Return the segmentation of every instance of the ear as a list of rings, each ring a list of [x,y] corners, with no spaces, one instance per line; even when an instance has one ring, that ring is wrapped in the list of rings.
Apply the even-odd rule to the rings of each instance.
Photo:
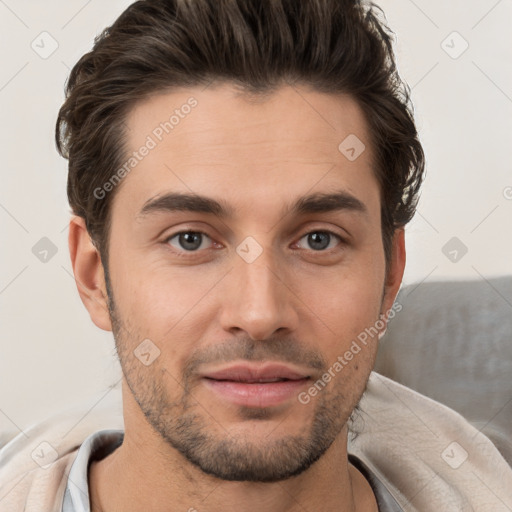
[[[387,326],[387,318],[396,298],[402,282],[406,261],[405,238],[405,232],[403,228],[395,229],[392,241],[392,251],[390,259],[388,271],[386,276],[381,311],[381,317],[385,321]],[[379,333],[379,339],[384,335],[386,328]]]
[[[100,328],[107,331],[111,331],[112,329],[108,308],[108,299],[104,276],[104,271],[99,252],[93,244],[86,227],[85,221],[82,217],[74,216],[70,219],[68,242],[73,271],[79,294],[83,303],[87,309],[93,322]]]

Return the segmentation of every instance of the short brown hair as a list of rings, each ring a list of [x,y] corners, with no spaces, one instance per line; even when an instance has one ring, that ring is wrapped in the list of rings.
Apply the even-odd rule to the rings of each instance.
[[[319,92],[350,94],[362,108],[369,126],[375,169],[381,192],[382,235],[386,262],[390,260],[392,236],[396,228],[404,226],[413,217],[424,172],[425,160],[414,122],[409,87],[398,76],[392,46],[392,33],[387,26],[382,11],[375,4],[354,0],[140,0],[128,7],[115,22],[97,37],[92,50],[84,55],[73,68],[66,85],[66,99],[59,112],[56,127],[56,142],[59,153],[69,159],[68,198],[74,214],[84,218],[90,235],[107,265],[111,206],[115,190],[99,200],[93,192],[115,174],[127,157],[125,118],[135,103],[153,94],[179,87],[207,85],[213,81],[228,82],[251,94],[270,93],[282,84],[305,85]]]

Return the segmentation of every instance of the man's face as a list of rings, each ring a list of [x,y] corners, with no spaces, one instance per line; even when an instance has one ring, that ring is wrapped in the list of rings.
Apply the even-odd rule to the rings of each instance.
[[[362,331],[375,324],[394,297],[385,296],[385,261],[382,241],[379,187],[372,168],[370,140],[362,112],[353,100],[284,86],[264,101],[248,101],[228,85],[161,94],[137,105],[127,118],[129,151],[136,151],[151,138],[157,143],[120,184],[113,203],[109,250],[109,265],[112,326],[124,375],[133,397],[125,397],[125,428],[135,436],[155,431],[168,448],[173,447],[205,472],[227,480],[275,481],[300,473],[317,460],[346,429],[346,422],[360,398],[374,363],[377,337],[372,338],[349,360],[344,356]],[[302,380],[254,384],[208,379],[205,375],[238,364],[263,368],[270,362],[280,363],[304,376]],[[222,204],[227,214],[171,209],[172,202],[160,199],[171,193],[202,195]],[[295,202],[304,196],[341,193],[341,199],[329,202],[341,207],[292,209]],[[339,144],[353,133],[367,147],[354,161],[351,149],[340,151]],[[174,128],[159,141],[155,129],[177,109],[182,113]],[[332,377],[316,394],[308,391],[330,368]],[[198,105],[181,109],[192,95]],[[332,370],[339,357],[343,358],[342,370]]]

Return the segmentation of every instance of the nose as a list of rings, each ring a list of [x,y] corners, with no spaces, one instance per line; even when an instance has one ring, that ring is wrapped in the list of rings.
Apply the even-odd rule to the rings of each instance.
[[[222,311],[221,318],[222,326],[226,331],[231,332],[242,330],[254,340],[264,340],[269,338],[279,331],[282,335],[286,331],[293,331],[297,328],[298,316],[296,307],[298,299],[287,280],[288,273],[278,266],[273,258],[271,249],[265,249],[255,261],[249,263],[240,257],[235,256],[234,267],[228,275],[229,283],[226,290],[227,296],[222,299]]]

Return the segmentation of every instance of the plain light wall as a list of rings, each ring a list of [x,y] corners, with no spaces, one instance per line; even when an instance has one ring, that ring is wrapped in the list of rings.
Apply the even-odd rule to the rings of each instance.
[[[54,131],[57,112],[64,99],[63,86],[73,64],[92,47],[93,39],[132,2],[119,0],[82,2],[65,0],[8,0],[0,3],[0,40],[2,51],[0,90],[2,162],[0,197],[0,221],[2,240],[0,275],[1,346],[0,369],[0,431],[17,431],[79,401],[92,407],[121,379],[111,334],[95,328],[79,298],[73,278],[67,245],[67,228],[70,211],[66,196],[67,162],[55,152]],[[397,38],[396,48],[400,72],[411,87],[417,123],[427,157],[427,174],[417,215],[407,229],[408,261],[404,284],[449,279],[482,279],[512,273],[512,174],[510,153],[512,126],[512,45],[505,42],[512,19],[512,1],[382,0],[381,5]],[[41,248],[49,250],[46,263],[39,260]],[[45,59],[39,55],[50,52],[56,43],[59,47]]]

